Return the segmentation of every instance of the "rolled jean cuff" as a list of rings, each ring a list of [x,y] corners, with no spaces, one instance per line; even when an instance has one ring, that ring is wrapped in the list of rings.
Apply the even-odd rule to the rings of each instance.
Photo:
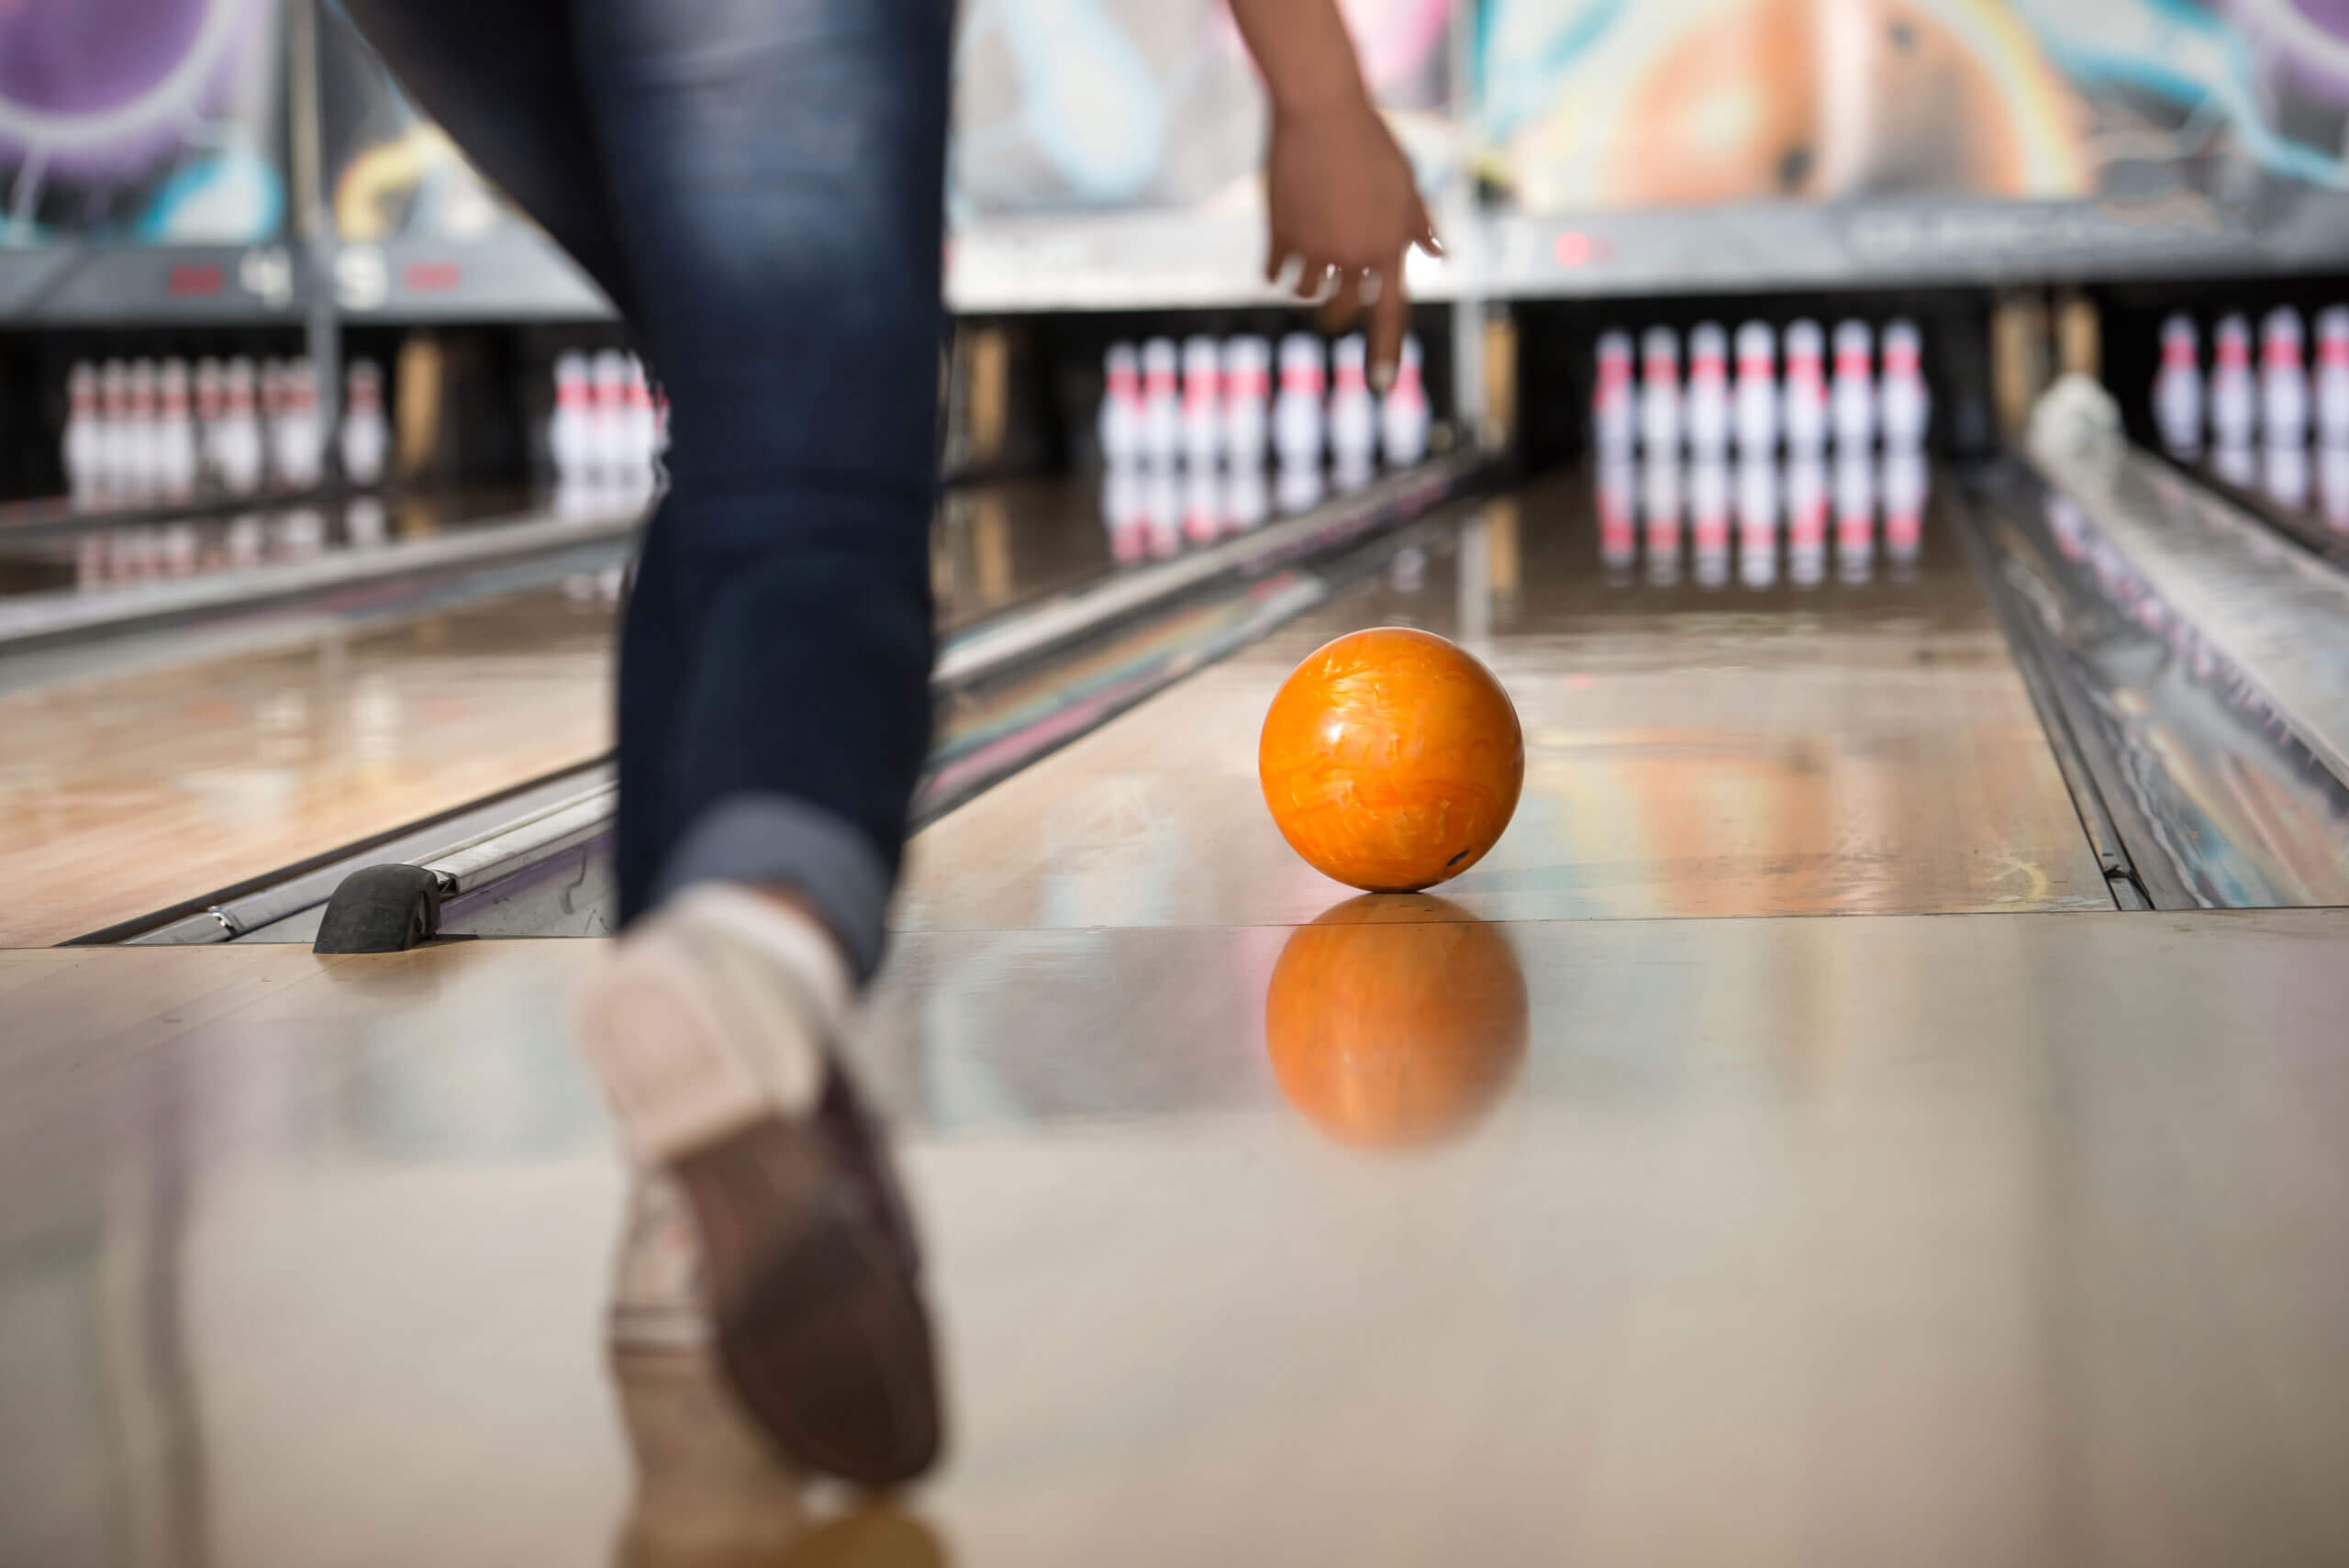
[[[784,795],[745,793],[722,797],[699,816],[668,855],[653,891],[655,905],[694,882],[715,881],[785,885],[810,902],[841,942],[859,983],[869,980],[880,963],[891,880],[884,863],[859,830],[844,819],[818,806]]]

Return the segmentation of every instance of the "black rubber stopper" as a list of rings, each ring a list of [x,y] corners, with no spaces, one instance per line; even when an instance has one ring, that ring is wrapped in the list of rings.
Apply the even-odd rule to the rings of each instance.
[[[401,952],[429,940],[439,932],[441,891],[437,875],[423,867],[405,864],[384,864],[362,868],[344,878],[329,899],[312,951],[320,953]]]

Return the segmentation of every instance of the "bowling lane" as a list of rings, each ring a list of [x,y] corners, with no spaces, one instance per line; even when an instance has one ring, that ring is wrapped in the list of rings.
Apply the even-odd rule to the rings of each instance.
[[[364,595],[324,606],[295,606],[219,634],[173,630],[0,659],[0,722],[11,739],[0,772],[0,872],[17,891],[0,910],[0,946],[61,941],[189,899],[597,757],[608,748],[608,657],[620,544],[599,571],[520,566],[495,578],[503,592],[451,589],[416,610],[372,606]],[[1015,482],[958,489],[943,497],[932,550],[941,624],[950,632],[1046,601],[1116,569],[1094,481]],[[482,505],[415,502],[400,537],[477,525]]]
[[[1254,776],[1256,732],[1272,693],[1297,659],[1326,639],[1369,624],[1412,624],[1458,639],[1488,661],[1511,692],[1528,732],[1526,790],[1512,827],[1485,861],[1440,890],[1449,906],[1502,919],[2109,909],[2113,904],[2044,737],[1936,489],[1915,526],[1886,517],[1833,547],[1782,518],[1765,553],[1716,536],[1714,497],[1613,475],[1602,497],[1589,475],[1568,474],[1488,505],[1470,526],[1400,553],[1381,576],[995,788],[918,837],[899,917],[907,929],[1220,925],[1306,921],[1347,894],[1296,860],[1267,819]],[[1651,529],[1642,510],[1708,524]]]

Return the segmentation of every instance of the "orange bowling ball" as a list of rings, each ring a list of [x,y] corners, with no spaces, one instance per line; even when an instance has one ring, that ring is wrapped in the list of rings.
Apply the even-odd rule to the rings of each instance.
[[[1265,1006],[1266,1045],[1276,1079],[1288,1102],[1325,1134],[1350,1144],[1380,1148],[1423,1144],[1458,1135],[1475,1124],[1513,1083],[1527,1048],[1530,1008],[1522,971],[1503,932],[1436,896],[1361,898],[1341,904],[1291,934],[1273,969]]]
[[[1370,892],[1415,892],[1456,875],[1482,858],[1508,827],[1524,778],[1522,732],[1513,706],[1499,683],[1481,662],[1442,637],[1411,628],[1380,628],[1342,636],[1308,656],[1286,679],[1272,701],[1260,739],[1259,776],[1271,814],[1285,839],[1310,865],[1333,879]]]

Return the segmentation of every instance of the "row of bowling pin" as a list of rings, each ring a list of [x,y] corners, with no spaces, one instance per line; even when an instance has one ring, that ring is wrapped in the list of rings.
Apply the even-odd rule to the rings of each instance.
[[[1684,528],[1695,551],[1700,583],[1711,581],[1707,562],[1718,563],[1724,581],[1730,540],[1737,539],[1742,578],[1753,587],[1775,582],[1777,542],[1783,535],[1796,582],[1818,582],[1806,564],[1823,562],[1831,535],[1845,577],[1865,578],[1877,542],[1876,522],[1881,512],[1883,546],[1895,565],[1913,564],[1921,548],[1930,472],[1920,450],[1895,445],[1877,454],[1845,447],[1830,462],[1814,452],[1798,452],[1783,462],[1764,455],[1730,462],[1710,455],[1685,461],[1674,454],[1602,456],[1598,471],[1597,497],[1602,561],[1612,569],[1628,568],[1643,542],[1653,577],[1675,581]]]
[[[316,488],[325,477],[326,435],[314,370],[306,359],[255,361],[241,357],[189,363],[178,359],[77,362],[69,371],[62,454],[71,495],[81,506],[185,501],[209,489],[235,495],[255,495],[270,484],[287,491]],[[362,361],[348,369],[340,443],[342,476],[351,484],[366,487],[381,481],[390,441],[380,371]]]
[[[2151,396],[2155,422],[2165,448],[2184,458],[2200,454],[2206,432],[2216,449],[2248,449],[2256,435],[2266,446],[2306,446],[2312,415],[2320,440],[2349,446],[2349,306],[2334,306],[2320,313],[2316,321],[2316,356],[2312,375],[2305,361],[2302,317],[2288,305],[2271,310],[2261,324],[2259,364],[2254,373],[2249,319],[2242,314],[2224,315],[2213,328],[2211,361],[2207,376],[2202,365],[2197,325],[2187,314],[2172,314],[2161,326],[2160,361]]]
[[[549,450],[560,490],[579,492],[607,489],[640,494],[651,491],[658,483],[660,460],[669,445],[667,399],[650,384],[640,360],[614,348],[593,354],[571,350],[559,355],[553,367],[554,406],[548,430]]]
[[[1865,321],[1845,319],[1834,328],[1831,368],[1824,357],[1827,340],[1819,324],[1804,318],[1788,325],[1784,335],[1784,377],[1779,377],[1779,334],[1765,321],[1747,321],[1736,330],[1733,377],[1729,336],[1720,323],[1701,323],[1689,333],[1687,375],[1683,382],[1679,337],[1670,327],[1650,327],[1641,339],[1635,383],[1632,339],[1621,329],[1602,333],[1597,346],[1593,401],[1593,440],[1602,456],[1634,450],[1718,456],[1733,446],[1746,458],[1768,455],[1782,442],[1789,453],[1820,452],[1831,436],[1839,448],[1865,449],[1880,435],[1887,447],[1920,447],[1929,425],[1931,398],[1921,370],[1921,339],[1914,323],[1898,318],[1884,327],[1880,373],[1875,335]]]
[[[1416,463],[1426,455],[1431,421],[1418,339],[1405,338],[1394,384],[1381,395],[1368,383],[1364,339],[1350,334],[1326,349],[1321,338],[1299,331],[1284,337],[1279,343],[1277,389],[1273,385],[1273,346],[1263,336],[1191,337],[1179,349],[1170,338],[1111,344],[1105,354],[1105,394],[1097,415],[1100,449],[1107,466],[1169,465],[1180,459],[1198,469],[1224,462],[1236,468],[1262,467],[1268,440],[1280,463],[1293,469],[1320,462],[1325,449],[1340,467],[1360,470],[1380,456],[1392,467]]]

